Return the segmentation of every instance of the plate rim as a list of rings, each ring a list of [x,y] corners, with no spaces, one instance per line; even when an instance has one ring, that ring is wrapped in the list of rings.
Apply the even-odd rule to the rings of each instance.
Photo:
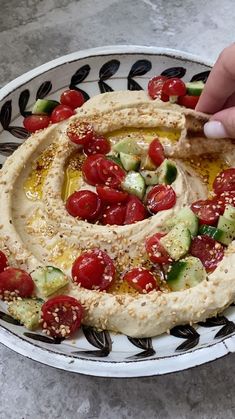
[[[143,363],[138,363],[134,362],[129,363],[121,362],[116,363],[102,362],[97,362],[94,369],[94,361],[78,358],[71,358],[63,354],[59,354],[37,346],[13,334],[8,330],[0,326],[0,333],[1,343],[5,346],[27,358],[34,360],[43,364],[63,370],[92,376],[120,378],[125,378],[151,376],[167,374],[184,370],[207,363],[224,356],[235,351],[235,336],[229,337],[211,346],[203,347],[193,352],[184,353],[179,357],[176,364],[173,357],[161,358],[161,362],[156,362],[156,360],[147,360]],[[47,62],[26,72],[8,83],[0,89],[0,101],[4,99],[13,91],[34,78],[58,66],[81,59],[98,56],[132,54],[162,55],[189,61],[210,67],[212,67],[213,63],[196,55],[181,50],[161,47],[134,45],[110,45],[73,52]],[[20,338],[22,344],[18,344]]]

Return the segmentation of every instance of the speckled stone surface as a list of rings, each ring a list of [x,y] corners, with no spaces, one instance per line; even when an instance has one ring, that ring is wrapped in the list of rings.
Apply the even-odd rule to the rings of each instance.
[[[234,28],[235,12],[233,0],[196,0],[82,0],[78,1],[62,0],[0,0],[0,86],[4,84],[30,69],[52,59],[73,51],[110,44],[137,44],[161,46],[181,49],[199,55],[203,58],[214,60],[224,47],[234,41]],[[84,418],[121,419],[131,418],[192,419],[230,419],[235,418],[235,400],[233,391],[235,368],[235,356],[231,355],[212,363],[179,373],[159,377],[135,379],[110,379],[89,377],[67,373],[37,363],[21,356],[0,345],[0,419],[29,419]]]

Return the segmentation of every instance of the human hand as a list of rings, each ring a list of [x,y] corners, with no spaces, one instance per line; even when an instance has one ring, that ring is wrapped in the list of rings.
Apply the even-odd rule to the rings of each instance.
[[[223,138],[228,137],[235,138],[235,43],[224,49],[219,56],[209,76],[196,108],[197,111],[205,112],[213,115],[210,118],[209,122],[204,125],[204,131],[206,136],[210,138]]]

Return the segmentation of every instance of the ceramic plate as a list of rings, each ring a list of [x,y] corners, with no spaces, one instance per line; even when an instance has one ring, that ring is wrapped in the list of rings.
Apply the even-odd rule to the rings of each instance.
[[[171,330],[169,335],[165,334],[155,338],[136,339],[121,335],[115,335],[106,331],[98,332],[86,326],[81,330],[75,340],[58,341],[39,333],[28,331],[6,313],[6,307],[0,302],[0,339],[3,344],[23,355],[54,367],[80,373],[99,376],[122,377],[147,376],[178,371],[210,361],[235,351],[235,308],[231,306],[224,314],[193,327],[189,325],[176,327]],[[153,75],[162,74],[180,77],[186,80],[206,80],[210,71],[210,63],[201,62],[198,58],[178,51],[149,47],[119,46],[94,49],[71,54],[52,61],[29,72],[10,83],[0,91],[0,164],[28,137],[28,133],[23,127],[23,118],[37,98],[46,98],[58,99],[61,91],[69,87],[78,89],[83,93],[86,99],[97,94],[117,90],[137,90],[146,89],[148,81]]]

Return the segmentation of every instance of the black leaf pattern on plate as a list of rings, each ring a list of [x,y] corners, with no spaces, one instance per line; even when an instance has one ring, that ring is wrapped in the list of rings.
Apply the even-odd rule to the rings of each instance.
[[[7,100],[3,105],[1,109],[0,116],[0,121],[3,128],[3,129],[7,130],[9,125],[10,125],[12,113],[12,102],[11,100]]]
[[[195,74],[191,79],[190,81],[192,82],[193,81],[201,81],[205,83],[206,82],[208,77],[210,73],[210,70],[205,71],[200,73]]]
[[[198,323],[200,326],[209,328],[214,326],[218,326],[225,325],[228,321],[225,316],[217,316],[215,317],[209,318],[205,321],[204,322],[200,322]]]
[[[108,84],[101,80],[99,81],[98,82],[98,83],[101,94],[104,93],[108,92],[112,92],[113,90]]]
[[[21,139],[25,139],[29,137],[30,135],[29,130],[28,132],[25,128],[16,126],[15,127],[11,126],[9,126],[8,129],[9,132],[14,136]]]
[[[227,320],[226,325],[225,325],[218,331],[214,337],[215,339],[225,337],[235,332],[235,324],[231,321]]]
[[[82,327],[84,335],[90,344],[95,347],[99,349],[100,350],[95,350],[79,351],[73,352],[73,354],[90,356],[99,357],[107,357],[111,351],[112,349],[112,344],[109,332],[107,331],[98,331],[92,328],[87,326]]]
[[[170,330],[170,334],[178,338],[180,338],[187,339],[183,343],[176,348],[175,351],[186,351],[191,349],[195,347],[199,342],[200,335],[197,332],[193,327],[189,325],[184,325],[186,326],[177,326],[173,328]]]
[[[131,78],[144,75],[151,70],[152,66],[151,62],[148,60],[137,60],[132,66],[130,71],[128,75],[128,78]]]
[[[46,97],[50,92],[52,88],[52,84],[51,81],[46,81],[42,83],[37,91],[36,97],[36,101],[38,99],[42,99]]]
[[[138,353],[127,358],[128,359],[134,359],[151,357],[151,356],[155,355],[156,351],[153,348],[152,343],[152,339],[150,338],[134,338],[127,336],[128,340],[135,346],[143,350],[142,352]]]
[[[10,156],[21,144],[19,143],[11,142],[8,142],[4,143],[0,143],[0,153],[5,156]]]
[[[11,316],[6,313],[5,313],[1,311],[0,312],[0,319],[8,323],[19,326],[21,325],[20,322],[15,319]]]
[[[27,107],[30,96],[30,93],[28,89],[25,89],[25,90],[21,92],[19,98],[18,103],[21,115],[24,117],[28,116],[32,113],[31,112],[27,111],[25,111],[26,107]]]
[[[114,59],[107,62],[100,68],[99,75],[99,79],[103,81],[108,79],[112,77],[118,70],[120,65],[120,61]]]
[[[135,91],[139,90],[143,90],[143,88],[134,80],[130,78],[128,78],[127,81],[127,86],[128,90]]]
[[[186,69],[183,67],[173,67],[166,69],[160,74],[169,78],[177,77],[178,78],[183,78],[186,73]]]
[[[81,67],[75,72],[71,78],[70,86],[74,86],[82,82],[86,79],[90,72],[91,67],[87,64]]]
[[[42,342],[50,344],[59,344],[65,339],[63,338],[58,338],[60,337],[54,338],[45,335],[34,333],[28,332],[24,332],[24,336],[25,336],[31,339]]]
[[[2,164],[0,164],[0,170],[2,168]]]

